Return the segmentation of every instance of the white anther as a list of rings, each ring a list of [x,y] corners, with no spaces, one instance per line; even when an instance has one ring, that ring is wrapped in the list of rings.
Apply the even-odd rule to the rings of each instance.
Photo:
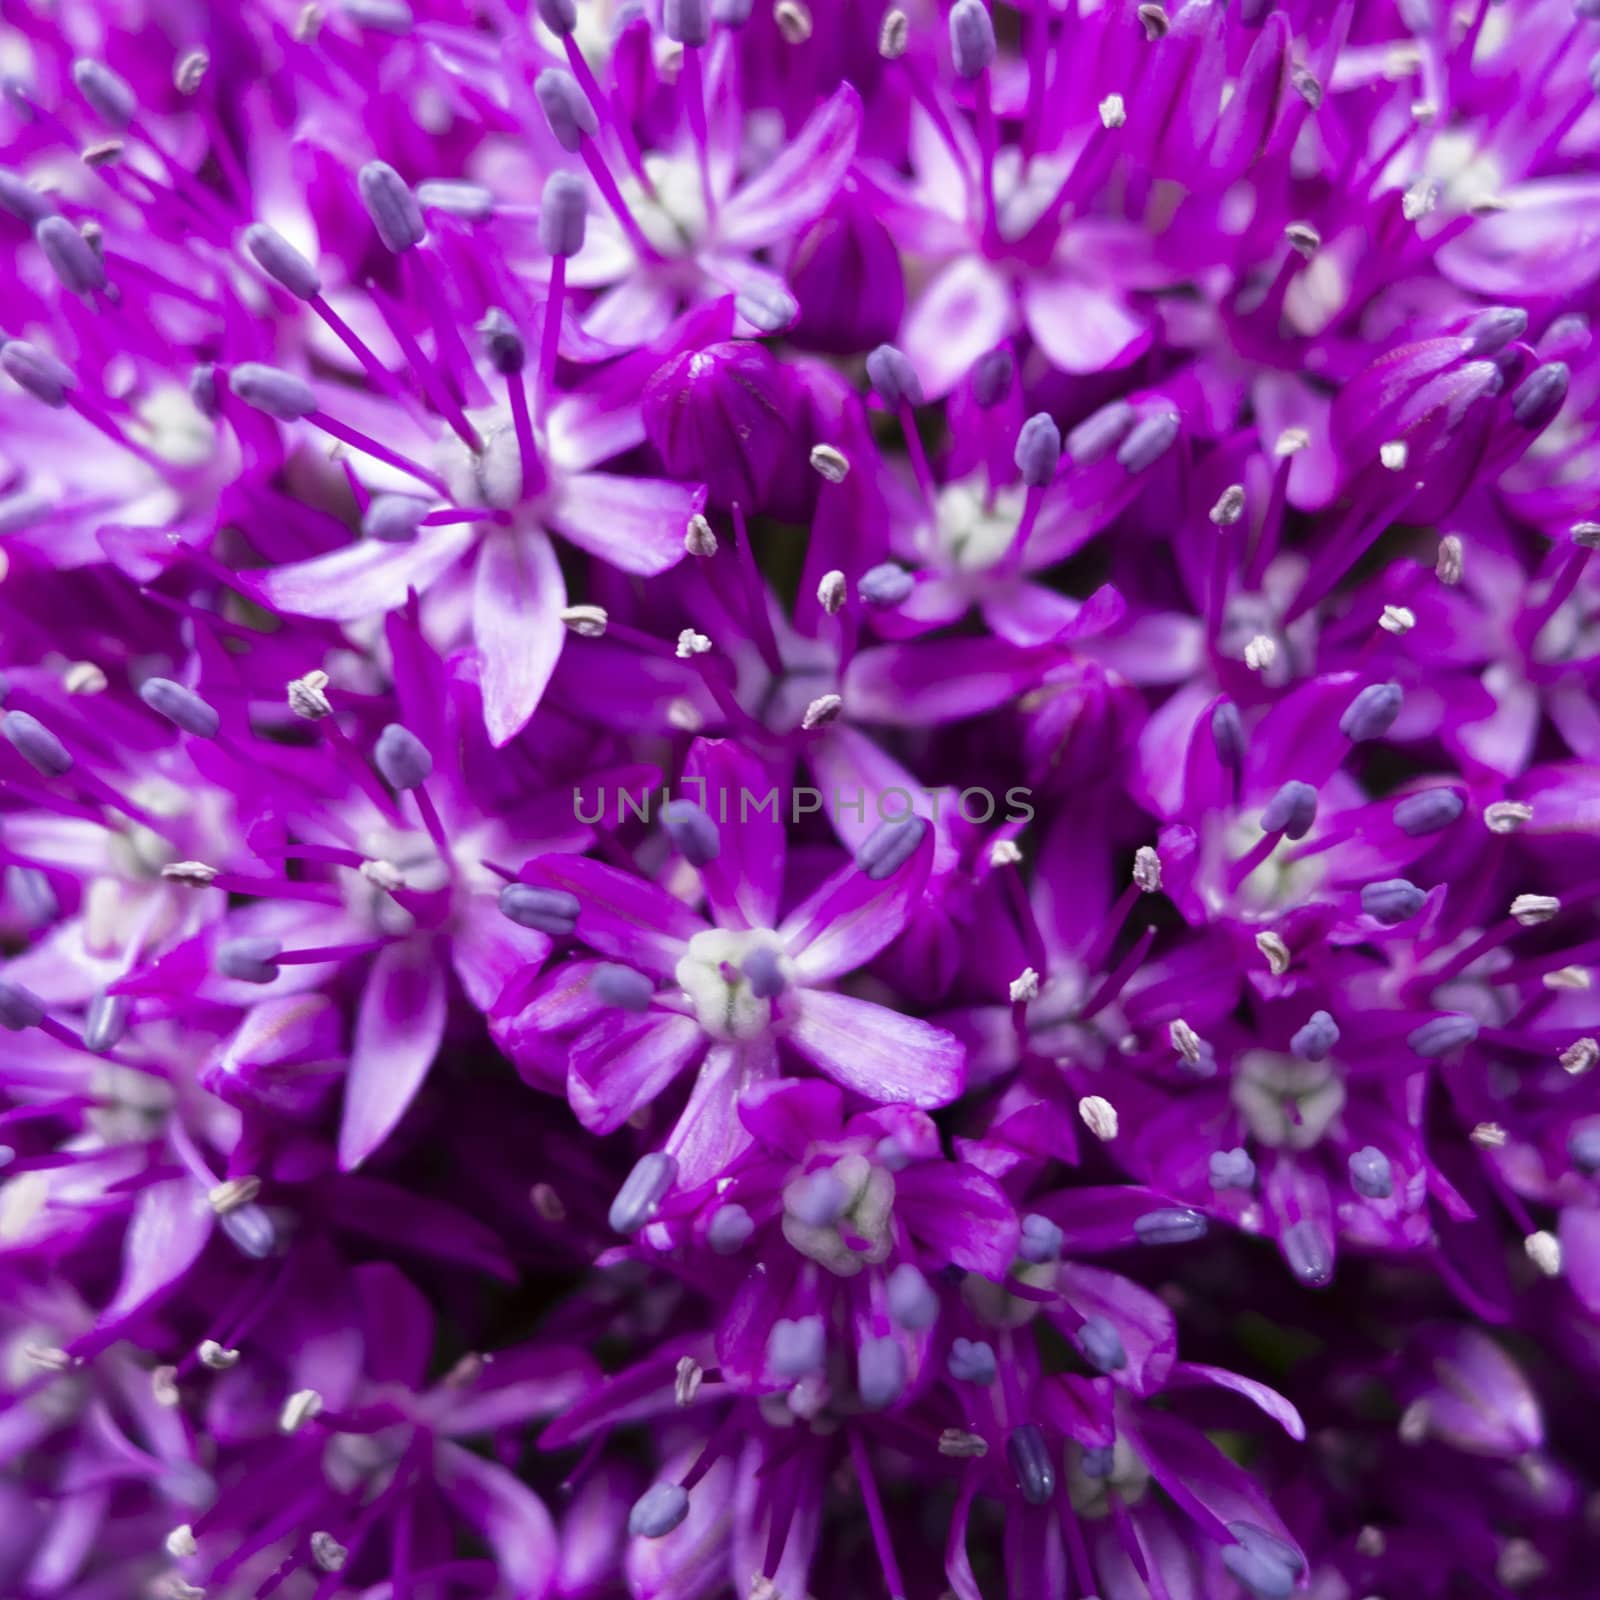
[[[605,634],[609,620],[607,611],[601,606],[589,604],[579,604],[566,607],[561,613],[561,621],[570,632],[585,638],[598,638]]]
[[[831,445],[824,443],[812,447],[809,458],[811,467],[829,483],[838,484],[845,480],[850,470],[850,461],[841,451]]]
[[[207,1200],[217,1216],[225,1216],[256,1199],[261,1189],[261,1178],[251,1175],[226,1180],[208,1190]]]
[[[1528,1234],[1524,1240],[1524,1250],[1529,1259],[1545,1277],[1555,1277],[1560,1275],[1562,1267],[1562,1253],[1560,1243],[1554,1234],[1544,1229]]]
[[[1116,1138],[1119,1130],[1118,1114],[1112,1104],[1102,1096],[1090,1095],[1080,1099],[1077,1108],[1081,1119],[1095,1137],[1104,1143]]]
[[[1287,972],[1292,962],[1291,952],[1282,937],[1274,931],[1266,930],[1257,934],[1255,938],[1256,947],[1267,961],[1271,975],[1282,976]]]
[[[286,1401],[279,1416],[279,1430],[286,1434],[293,1434],[322,1411],[324,1402],[320,1394],[316,1390],[308,1388],[293,1393]]]
[[[1533,894],[1519,894],[1511,903],[1509,910],[1511,916],[1523,927],[1537,926],[1552,920],[1561,910],[1561,901],[1553,896]]]
[[[842,711],[842,697],[836,693],[829,693],[818,697],[809,704],[802,718],[802,729],[809,731],[836,721]]]
[[[1027,1003],[1037,998],[1040,988],[1039,974],[1032,966],[1025,968],[1021,974],[1009,983],[1009,997],[1012,1003]]]
[[[1436,558],[1435,573],[1439,580],[1448,586],[1454,586],[1460,583],[1463,573],[1463,544],[1459,536],[1451,534],[1441,538]]]

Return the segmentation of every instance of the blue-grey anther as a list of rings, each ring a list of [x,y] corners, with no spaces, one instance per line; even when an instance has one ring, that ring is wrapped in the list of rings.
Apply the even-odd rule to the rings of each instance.
[[[1068,432],[1065,439],[1066,451],[1078,465],[1092,465],[1109,454],[1123,442],[1135,425],[1137,414],[1127,400],[1117,400],[1098,410]]]
[[[972,396],[982,409],[991,409],[1002,401],[1010,390],[1015,371],[1015,360],[1010,350],[1004,347],[987,352],[975,362],[971,371]]]
[[[904,405],[915,407],[923,404],[924,394],[920,380],[908,357],[896,345],[884,344],[875,348],[866,359],[867,376],[874,390],[888,407],[896,409]]]
[[[1212,1188],[1218,1190],[1238,1189],[1247,1191],[1253,1187],[1256,1179],[1256,1166],[1248,1151],[1241,1146],[1232,1149],[1215,1151],[1210,1154],[1208,1164],[1208,1176]]]
[[[881,881],[890,877],[914,855],[922,841],[928,825],[925,819],[915,815],[906,815],[881,823],[860,847],[855,856],[855,864],[871,881]]]
[[[921,1271],[913,1263],[905,1262],[895,1267],[886,1280],[886,1298],[890,1316],[898,1326],[908,1331],[922,1331],[932,1326],[939,1317],[939,1300],[937,1294]]]
[[[707,0],[663,0],[662,11],[664,32],[675,42],[691,48],[706,45],[710,34],[710,15]]]
[[[84,1046],[93,1053],[104,1053],[114,1048],[121,1040],[126,1030],[130,1007],[127,996],[109,994],[102,991],[94,996],[87,1009],[83,1032]]]
[[[870,1410],[881,1410],[893,1404],[904,1392],[907,1376],[905,1354],[899,1342],[890,1336],[863,1341],[859,1351],[857,1367],[857,1387],[863,1405]]]
[[[1088,1361],[1100,1371],[1107,1374],[1126,1368],[1128,1358],[1117,1328],[1107,1317],[1096,1315],[1088,1317],[1078,1331],[1079,1342]]]
[[[798,315],[799,307],[797,300],[779,285],[751,284],[738,291],[735,296],[735,312],[762,333],[775,334],[788,328]]]
[[[760,946],[750,951],[741,963],[741,970],[749,983],[752,994],[761,999],[772,999],[783,993],[788,983],[778,954],[769,947]]]
[[[1291,1051],[1297,1057],[1308,1062],[1321,1062],[1327,1058],[1339,1041],[1340,1031],[1332,1016],[1326,1010],[1317,1010],[1293,1035],[1290,1042]]]
[[[421,786],[432,772],[433,760],[428,750],[412,732],[400,724],[390,723],[381,731],[374,750],[374,762],[385,781],[397,790],[410,790]]]
[[[4,889],[23,919],[32,927],[42,927],[56,920],[60,913],[60,903],[48,875],[40,869],[12,864],[4,870]]]
[[[1024,484],[1031,488],[1043,488],[1052,482],[1058,469],[1062,448],[1059,428],[1048,413],[1040,412],[1028,418],[1019,431],[1014,454],[1014,461]]]
[[[72,65],[72,77],[79,91],[103,122],[117,130],[127,129],[138,107],[135,95],[126,81],[102,63],[91,59],[78,59]]]
[[[1379,738],[1388,732],[1398,716],[1403,702],[1403,691],[1398,683],[1388,683],[1365,686],[1352,700],[1341,717],[1338,725],[1341,733],[1353,743]]]
[[[1407,1044],[1414,1053],[1425,1058],[1435,1058],[1476,1039],[1479,1029],[1477,1018],[1461,1013],[1445,1013],[1430,1019],[1407,1035]]]
[[[59,739],[30,713],[14,709],[0,717],[0,729],[21,757],[46,777],[60,777],[73,768],[73,758]]]
[[[386,493],[373,496],[362,519],[362,531],[366,536],[388,543],[406,543],[415,539],[422,521],[429,511],[428,503],[417,497],[395,493]]]
[[[281,421],[295,421],[318,410],[317,397],[309,384],[294,374],[262,363],[247,362],[234,367],[229,374],[229,385],[233,393],[248,405]]]
[[[1307,1569],[1305,1559],[1296,1547],[1277,1535],[1256,1524],[1242,1521],[1227,1524],[1227,1531],[1244,1548],[1269,1554],[1282,1561],[1297,1577]]]
[[[953,1341],[947,1362],[947,1368],[953,1380],[987,1386],[995,1382],[998,1373],[997,1358],[991,1345],[987,1341],[957,1338]]]
[[[401,36],[410,33],[414,22],[411,7],[402,0],[341,0],[340,10],[363,30]]]
[[[632,1013],[641,1013],[647,1010],[654,991],[654,985],[647,975],[629,967],[615,964],[604,964],[595,971],[590,985],[594,993],[604,1004]]]
[[[902,604],[909,596],[914,586],[914,580],[910,572],[893,562],[886,562],[873,567],[863,574],[858,583],[858,593],[863,603],[876,609],[888,609]]]
[[[279,971],[277,959],[281,952],[281,946],[277,941],[261,936],[246,936],[225,941],[217,946],[214,965],[221,975],[232,980],[258,984],[272,983]]]
[[[38,1025],[44,1018],[46,1013],[43,1004],[29,991],[19,985],[0,980],[0,1026],[9,1031],[18,1032]]]
[[[754,0],[712,0],[711,7],[713,19],[727,27],[736,28],[742,27],[750,18],[754,5]]]
[[[1393,1178],[1392,1167],[1388,1157],[1374,1146],[1368,1146],[1351,1153],[1348,1159],[1348,1169],[1352,1185],[1358,1194],[1370,1199],[1386,1199],[1393,1193]]]
[[[1165,454],[1175,441],[1180,430],[1180,418],[1174,413],[1163,413],[1138,420],[1122,440],[1116,451],[1116,460],[1130,475],[1146,470]]]
[[[745,1208],[736,1203],[722,1205],[711,1218],[707,1230],[707,1240],[714,1252],[721,1255],[733,1254],[742,1248],[754,1231],[754,1222]]]
[[[1211,731],[1218,758],[1226,768],[1236,770],[1242,765],[1245,749],[1245,736],[1242,721],[1236,703],[1225,698],[1214,709],[1211,719]]]
[[[568,257],[576,255],[584,245],[588,202],[586,185],[575,173],[558,170],[547,179],[542,192],[538,229],[541,247],[551,256]]]
[[[192,736],[208,740],[214,738],[220,727],[220,718],[217,710],[192,689],[167,678],[153,677],[142,682],[138,692],[146,706]]]
[[[1591,1176],[1600,1171],[1600,1123],[1591,1122],[1574,1128],[1569,1137],[1567,1147],[1569,1157],[1577,1170]]]
[[[560,68],[547,68],[535,79],[535,94],[557,143],[570,153],[578,152],[586,138],[592,138],[598,130],[598,120],[594,110],[571,74]]]
[[[521,371],[526,363],[526,346],[522,335],[505,312],[499,308],[491,308],[476,327],[485,352],[496,371],[503,375],[511,375]]]
[[[826,1348],[825,1328],[819,1316],[811,1315],[795,1319],[777,1319],[770,1332],[767,1347],[768,1364],[776,1377],[792,1380],[807,1376],[820,1370],[824,1363]]]
[[[1332,1280],[1333,1264],[1331,1244],[1324,1232],[1309,1220],[1300,1220],[1286,1229],[1281,1238],[1282,1251],[1292,1272],[1302,1283],[1312,1287],[1322,1287]]]
[[[1424,891],[1407,880],[1397,878],[1364,885],[1360,894],[1361,905],[1364,912],[1386,926],[1394,926],[1415,916],[1425,903],[1426,895]]]
[[[76,387],[76,381],[70,369],[55,356],[26,341],[13,339],[5,342],[0,349],[0,366],[14,382],[36,399],[53,408],[65,406],[67,394]]]
[[[498,902],[501,913],[520,926],[555,937],[566,937],[574,931],[582,905],[576,896],[566,891],[544,888],[522,883],[508,883],[499,891]]]
[[[798,1221],[812,1227],[825,1227],[834,1223],[844,1214],[850,1203],[850,1193],[842,1181],[830,1168],[806,1174],[794,1180],[786,1186],[783,1197],[785,1210]]]
[[[1084,1447],[1079,1462],[1085,1477],[1095,1480],[1103,1480],[1110,1477],[1115,1463],[1115,1452],[1113,1446]]]
[[[634,1536],[654,1539],[664,1537],[682,1524],[688,1515],[690,1501],[688,1492],[679,1485],[663,1482],[654,1484],[641,1495],[631,1508],[628,1519],[628,1532]]]
[[[1191,1242],[1205,1236],[1208,1222],[1203,1214],[1186,1208],[1166,1207],[1146,1213],[1135,1220],[1133,1227],[1136,1238],[1145,1245],[1165,1245]]]
[[[1301,780],[1288,780],[1279,789],[1261,813],[1261,826],[1263,833],[1282,834],[1291,841],[1297,841],[1305,837],[1314,823],[1317,812],[1318,792],[1309,784]]]
[[[437,210],[466,221],[479,222],[487,220],[494,214],[496,205],[494,193],[484,185],[469,180],[433,179],[420,182],[414,191],[419,204],[426,209]]]
[[[1062,1229],[1050,1219],[1038,1213],[1029,1213],[1021,1219],[1018,1253],[1022,1259],[1035,1264],[1041,1264],[1058,1259],[1065,1239]]]
[[[190,372],[187,386],[189,395],[196,409],[205,417],[215,420],[220,414],[221,408],[216,366],[212,363],[201,363]]]
[[[608,1221],[614,1232],[630,1235],[637,1232],[652,1220],[677,1177],[678,1163],[674,1157],[664,1152],[651,1152],[640,1159],[620,1188],[609,1210]]]
[[[89,242],[67,218],[55,215],[46,217],[35,226],[34,238],[62,285],[72,293],[89,294],[104,288],[107,280],[103,260]]]
[[[358,187],[362,201],[384,245],[394,254],[401,254],[419,244],[426,235],[426,227],[421,208],[408,185],[393,167],[381,161],[372,161],[363,166],[358,175]]]
[[[256,223],[246,229],[243,239],[246,250],[265,273],[291,294],[305,301],[313,300],[321,291],[322,285],[318,271],[305,256],[276,230],[266,224]]]
[[[958,75],[969,80],[979,77],[993,62],[996,52],[996,39],[992,20],[982,0],[957,0],[949,14],[949,34],[953,64]]]
[[[1025,1423],[1011,1431],[1006,1444],[1007,1458],[1024,1499],[1029,1505],[1040,1506],[1048,1504],[1055,1493],[1056,1475],[1050,1452],[1040,1428],[1035,1423]]]
[[[1524,379],[1512,393],[1511,404],[1513,420],[1519,425],[1530,430],[1542,428],[1554,418],[1564,402],[1570,383],[1570,369],[1563,362],[1551,362],[1538,367]]]
[[[540,19],[551,31],[563,37],[575,32],[577,17],[576,0],[537,0],[537,12]]]
[[[1466,356],[1477,358],[1495,354],[1507,344],[1522,337],[1528,325],[1528,313],[1520,307],[1496,307],[1481,313],[1467,328],[1465,336],[1469,343]]]
[[[7,169],[0,169],[0,208],[33,228],[43,219],[53,214],[55,210],[54,202],[49,197],[20,175]]]
[[[703,867],[718,859],[721,852],[720,834],[717,823],[702,807],[692,800],[680,798],[667,802],[660,811],[662,826],[673,846],[693,867]]]
[[[1295,1585],[1294,1573],[1286,1564],[1268,1552],[1247,1549],[1240,1545],[1227,1545],[1221,1551],[1222,1563],[1234,1578],[1260,1600],[1289,1600]]]
[[[1395,824],[1410,837],[1417,837],[1441,830],[1456,821],[1466,808],[1464,798],[1452,789],[1436,788],[1407,795],[1396,802],[1392,813]]]
[[[219,1219],[220,1225],[231,1241],[247,1257],[258,1260],[265,1259],[273,1254],[277,1245],[277,1231],[269,1215],[262,1207],[253,1203],[248,1203],[224,1213]]]

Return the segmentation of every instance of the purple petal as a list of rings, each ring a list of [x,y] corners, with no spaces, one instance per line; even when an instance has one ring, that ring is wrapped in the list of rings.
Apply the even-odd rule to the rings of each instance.
[[[559,1544],[554,1524],[542,1501],[517,1478],[503,1468],[456,1445],[440,1441],[434,1448],[434,1477],[441,1491],[466,1521],[478,1531],[493,1552],[501,1580],[515,1600],[540,1600],[551,1587],[559,1558]]]
[[[478,535],[474,524],[459,524],[430,529],[414,543],[397,545],[366,539],[323,556],[277,568],[247,585],[270,609],[334,621],[353,621],[402,606],[410,588],[423,593],[471,547]]]
[[[717,235],[721,244],[748,249],[787,240],[828,207],[853,159],[861,123],[861,100],[853,87],[845,82],[810,117],[798,133],[783,143],[780,153],[726,202],[719,215]]]
[[[685,555],[684,537],[690,518],[704,508],[704,491],[666,480],[626,478],[606,473],[577,473],[566,480],[558,499],[547,514],[549,525],[573,543],[622,571],[652,577],[676,565]]]
[[[957,1039],[943,1029],[861,999],[810,989],[795,996],[794,1015],[786,1034],[787,1042],[840,1085],[880,1104],[901,1102],[926,1109],[947,1105],[963,1091],[965,1075],[965,1051]]]
[[[934,830],[928,826],[910,857],[892,874],[876,882],[852,863],[829,878],[785,920],[780,935],[792,955],[800,977],[806,982],[823,982],[856,970],[884,949],[902,932],[926,885],[933,856]]]
[[[695,1017],[657,1013],[644,1016],[608,1016],[572,1046],[567,1093],[578,1120],[591,1131],[603,1135],[616,1131],[639,1109],[650,1104],[690,1063],[704,1045],[704,1035]]]
[[[525,882],[569,891],[581,901],[576,936],[597,953],[662,978],[671,978],[689,940],[707,928],[705,922],[680,901],[654,885],[589,858],[547,855],[528,863],[521,875]]]
[[[565,586],[552,544],[540,529],[495,531],[482,544],[475,572],[473,606],[473,636],[482,657],[482,686],[485,723],[493,745],[503,746],[519,733],[532,716],[559,659],[566,632],[560,616],[567,603]]]
[[[338,1148],[340,1170],[356,1168],[383,1143],[409,1106],[437,1054],[444,1035],[447,1016],[447,982],[431,939],[412,939],[390,945],[375,958],[357,1013]]]

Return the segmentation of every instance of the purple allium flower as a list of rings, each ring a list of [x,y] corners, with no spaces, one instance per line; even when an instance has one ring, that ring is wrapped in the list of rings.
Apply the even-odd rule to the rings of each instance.
[[[1579,1420],[1600,1392],[1600,682],[1597,6],[1568,0],[849,5],[833,0],[56,4],[8,13],[0,132],[0,1170],[0,1595],[735,1600],[1090,1600],[1585,1597],[1600,1566],[1600,1469]]]

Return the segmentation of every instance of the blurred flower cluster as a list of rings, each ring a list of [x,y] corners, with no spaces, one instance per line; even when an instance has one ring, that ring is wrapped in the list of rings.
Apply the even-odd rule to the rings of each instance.
[[[1593,1600],[1600,1542],[1600,969],[1600,0],[14,0],[0,32],[0,1517],[0,1594],[11,1600],[1290,1600]]]

